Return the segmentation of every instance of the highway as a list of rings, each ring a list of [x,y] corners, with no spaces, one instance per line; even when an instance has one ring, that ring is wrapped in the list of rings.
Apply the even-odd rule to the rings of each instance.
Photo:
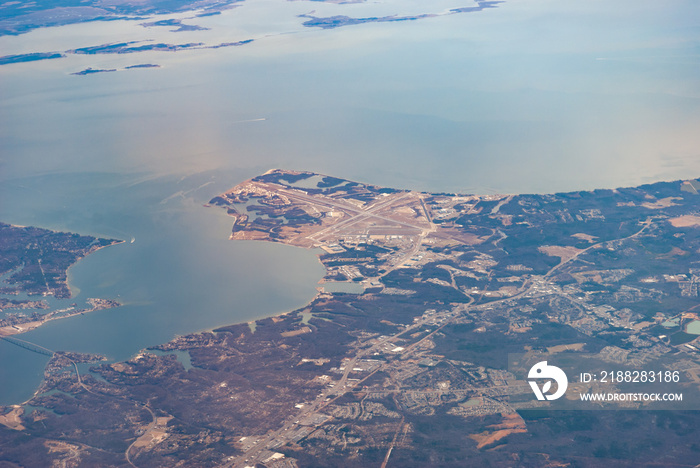
[[[360,359],[370,356],[379,351],[388,343],[393,343],[401,336],[407,333],[416,331],[422,327],[428,322],[436,319],[436,315],[432,317],[420,320],[393,335],[379,339],[373,346],[359,351],[350,360],[345,362],[345,369],[342,376],[333,387],[324,389],[314,401],[305,405],[302,409],[288,418],[286,423],[279,429],[266,435],[256,443],[254,447],[245,452],[224,466],[238,468],[252,466],[262,461],[258,458],[263,451],[270,450],[269,446],[274,445],[280,447],[292,441],[290,435],[302,426],[298,423],[312,415],[320,412],[326,407],[355,387],[359,386],[377,372],[386,369],[392,361],[383,364],[362,379],[349,385],[347,381],[350,373]],[[446,322],[416,342],[406,347],[401,353],[403,357],[407,356],[423,343],[444,327],[450,321]],[[315,427],[322,425],[318,423]]]

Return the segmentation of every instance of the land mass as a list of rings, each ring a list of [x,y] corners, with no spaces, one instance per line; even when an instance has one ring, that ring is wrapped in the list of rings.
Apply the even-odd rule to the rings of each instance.
[[[115,239],[105,239],[32,227],[27,227],[0,223],[0,311],[5,313],[0,317],[0,336],[7,336],[25,332],[51,320],[118,306],[117,301],[93,298],[87,300],[87,307],[80,308],[75,304],[63,309],[39,312],[50,308],[46,300],[23,299],[13,299],[9,297],[21,295],[46,297],[51,296],[60,299],[67,299],[72,296],[67,282],[67,271],[69,267],[85,256],[102,248],[123,242]],[[14,309],[19,310],[34,311],[28,314],[24,312],[6,312]]]
[[[113,239],[105,239],[32,227],[26,227],[0,223],[0,276],[8,275],[3,281],[0,294],[16,294],[23,292],[32,295],[54,296],[58,298],[70,298],[70,292],[67,282],[67,271],[70,266],[85,256],[102,248],[124,242]]]
[[[497,8],[502,1],[477,1],[477,6],[452,9],[445,13],[428,13],[416,15],[404,16],[393,15],[378,17],[373,17],[355,18],[343,15],[339,15],[328,17],[317,17],[307,14],[300,15],[299,18],[309,18],[302,24],[307,27],[319,27],[323,29],[332,29],[340,27],[369,23],[381,23],[390,22],[413,21],[423,19],[455,14],[477,12],[486,9]],[[313,1],[324,1],[330,3],[358,3],[354,1],[320,0],[310,0]]]
[[[13,55],[4,56],[0,57],[0,65],[4,65],[8,64],[17,63],[29,62],[43,60],[55,59],[64,57],[63,53],[55,52],[46,52],[44,53],[33,53]]]
[[[195,25],[183,24],[182,20],[176,19],[168,19],[166,20],[161,20],[153,22],[141,23],[142,26],[147,27],[165,26],[168,27],[178,27],[175,29],[171,30],[171,32],[197,31],[200,30],[210,30],[207,28]]]
[[[240,0],[152,0],[148,1],[132,0],[63,0],[57,1],[39,0],[31,2],[6,2],[0,5],[0,35],[17,35],[42,27],[58,26],[93,21],[106,21],[119,19],[128,20],[142,20],[154,15],[172,14],[190,11],[201,10],[201,16],[215,14],[234,7]]]
[[[72,75],[83,76],[95,74],[100,73],[115,72],[118,70],[116,69],[96,69],[92,68],[88,68],[78,72],[71,73]]]
[[[243,0],[150,0],[146,1],[132,0],[64,0],[58,1],[39,0],[28,3],[9,1],[0,5],[0,35],[17,35],[39,28],[95,21],[124,20],[143,20],[155,15],[173,14],[191,11],[199,11],[195,17],[203,17],[217,15],[224,11],[238,6]],[[346,16],[336,16],[324,18],[302,15],[310,19],[303,24],[308,27],[320,27],[326,29],[371,22],[388,22],[413,20],[462,13],[476,12],[491,8],[496,8],[504,1],[484,0],[476,0],[476,6],[456,8],[440,13],[429,13],[411,16],[391,16],[360,18],[353,18]],[[182,19],[170,19],[142,23],[145,27],[162,26],[176,26],[175,32],[204,30],[208,29],[195,25],[182,24]],[[310,0],[337,4],[360,3],[364,0]]]
[[[99,73],[110,72],[115,72],[119,70],[115,69],[95,69],[90,67],[78,72],[71,73],[71,75],[85,76]],[[138,65],[127,66],[120,70],[144,69],[153,68],[160,68],[160,66],[156,64],[136,64]]]
[[[203,43],[188,43],[180,44],[154,43],[150,41],[136,41],[105,44],[68,50],[60,52],[33,53],[16,55],[0,56],[0,65],[5,65],[17,63],[63,58],[69,55],[123,54],[139,53],[149,51],[174,52],[185,50],[200,49],[216,49],[228,47],[236,47],[251,43],[253,39],[240,40],[242,41],[227,42],[211,45],[206,45]],[[98,69],[88,68],[80,72],[74,73],[72,75],[84,75],[101,72],[110,71],[116,71],[116,69]],[[139,66],[132,66],[125,69],[136,68]],[[157,67],[157,65],[149,65],[153,67]],[[147,66],[141,66],[142,69]]]
[[[11,407],[0,410],[0,445],[5,462],[35,466],[68,463],[78,466],[262,466],[270,468],[304,466],[528,466],[695,466],[699,455],[700,414],[696,406],[700,376],[697,342],[700,233],[700,182],[694,180],[656,183],[639,187],[540,195],[463,195],[390,189],[308,172],[273,170],[238,185],[210,201],[233,217],[232,240],[264,240],[320,250],[326,280],[360,283],[364,294],[321,293],[307,306],[284,315],[185,336],[143,352],[129,361],[92,367],[95,376],[64,372],[47,378],[27,415]],[[604,411],[559,411],[535,399],[526,381],[508,363],[513,354],[533,361],[585,355],[602,365],[619,369],[659,364],[681,376],[676,388],[690,405],[682,409],[613,403]],[[569,386],[581,389],[590,383],[576,381]],[[630,390],[623,383],[612,390]]]

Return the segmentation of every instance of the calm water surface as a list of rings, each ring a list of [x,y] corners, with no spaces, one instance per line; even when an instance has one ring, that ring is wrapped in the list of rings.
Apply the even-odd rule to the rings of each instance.
[[[140,349],[170,340],[175,336],[280,313],[304,305],[314,296],[316,284],[323,274],[323,269],[313,252],[278,244],[228,241],[232,221],[220,210],[201,206],[202,197],[214,185],[214,175],[204,175],[184,180],[152,180],[136,183],[123,176],[82,175],[86,184],[93,176],[100,187],[90,197],[61,194],[59,186],[70,187],[72,175],[24,180],[19,184],[8,184],[3,187],[5,193],[26,188],[28,184],[45,187],[42,191],[30,192],[20,205],[37,206],[37,212],[9,209],[5,219],[24,224],[38,224],[57,229],[92,233],[135,241],[103,249],[83,259],[69,270],[69,281],[75,296],[65,303],[84,301],[88,297],[114,298],[125,306],[48,323],[19,337],[54,350],[72,350],[103,354],[111,360],[127,359]],[[15,403],[29,397],[40,380],[46,358],[0,341],[0,381],[14,383],[0,387],[0,403]]]

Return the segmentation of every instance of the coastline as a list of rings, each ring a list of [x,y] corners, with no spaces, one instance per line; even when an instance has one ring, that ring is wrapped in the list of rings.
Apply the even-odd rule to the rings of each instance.
[[[116,300],[96,298],[89,298],[85,301],[90,307],[76,308],[75,304],[63,309],[55,309],[43,314],[35,312],[30,315],[12,313],[0,319],[0,337],[18,335],[35,329],[50,321],[77,316],[96,311],[118,307],[123,305]],[[110,239],[110,243],[103,245],[94,245],[82,254],[77,255],[75,259],[65,270],[65,279],[56,282],[56,287],[43,293],[43,297],[50,296],[57,297],[56,288],[65,287],[69,295],[69,299],[80,293],[80,289],[76,286],[70,284],[69,273],[70,268],[89,255],[107,247],[124,243],[127,241]],[[54,235],[66,234],[65,232],[27,226],[8,224],[11,228],[22,229],[40,229]],[[91,236],[94,242],[108,240]],[[31,296],[31,292],[21,291],[26,293]],[[17,307],[20,311],[24,307]]]
[[[70,272],[71,268],[76,265],[79,261],[96,252],[102,249],[126,243],[126,240],[117,240],[111,244],[102,246],[97,245],[83,255],[78,257],[66,270],[66,276],[65,285],[68,289],[71,297],[80,293],[80,288],[75,285],[71,283]]]
[[[100,310],[104,310],[118,307],[123,305],[117,301],[94,298],[90,298],[86,300],[91,306],[90,308],[78,309],[71,307],[67,309],[61,309],[49,312],[45,314],[36,314],[42,317],[38,320],[31,320],[37,316],[25,316],[28,320],[15,322],[10,325],[0,326],[0,338],[7,336],[18,335],[35,329],[53,320],[68,318]],[[0,320],[0,325],[7,320]]]
[[[539,408],[519,370],[508,367],[508,355],[525,353],[525,363],[557,359],[562,352],[592,354],[597,366],[659,362],[674,351],[674,364],[697,370],[693,358],[697,348],[682,340],[696,302],[689,294],[699,294],[688,282],[700,284],[700,276],[687,252],[696,251],[700,238],[691,233],[700,223],[679,227],[675,221],[696,210],[700,195],[681,192],[678,180],[633,188],[536,196],[467,196],[394,190],[327,177],[308,188],[311,173],[273,171],[241,184],[216,199],[234,218],[234,239],[269,241],[316,250],[317,257],[334,281],[371,285],[363,294],[320,292],[302,306],[265,317],[178,336],[162,344],[143,348],[137,355],[81,370],[47,373],[40,390],[24,406],[41,409],[6,419],[8,447],[20,425],[48,440],[60,440],[65,430],[111,406],[106,418],[75,434],[75,440],[93,440],[100,449],[121,440],[125,450],[108,455],[112,465],[131,460],[171,467],[178,458],[193,461],[215,460],[223,466],[269,465],[268,460],[285,458],[304,467],[315,460],[345,466],[369,466],[390,456],[400,466],[409,466],[419,452],[439,457],[444,451],[431,445],[432,424],[449,414],[456,431],[445,433],[446,442],[462,460],[476,454],[500,464],[512,462],[511,453],[521,453],[543,434],[541,424],[527,412]],[[569,434],[556,437],[556,461],[568,461]],[[85,461],[94,462],[106,452],[78,448]],[[582,450],[591,451],[602,439],[594,436]],[[142,407],[126,424],[121,414]],[[204,437],[198,429],[204,418],[210,430]],[[73,411],[74,395],[80,395],[81,407]],[[344,448],[348,436],[353,436],[352,448]],[[40,421],[50,419],[49,433]],[[662,303],[648,308],[649,299]],[[176,457],[168,447],[179,446]],[[418,423],[430,421],[426,431]]]

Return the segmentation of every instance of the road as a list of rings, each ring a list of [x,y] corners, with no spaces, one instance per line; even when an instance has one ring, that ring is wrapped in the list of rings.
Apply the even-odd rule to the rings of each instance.
[[[155,414],[148,405],[143,403],[134,401],[135,403],[140,404],[149,412],[152,418],[151,422],[146,430],[142,435],[129,445],[125,452],[125,457],[127,461],[132,467],[136,468],[136,466],[131,459],[130,455],[130,451],[141,438],[145,436],[150,432],[156,427],[157,419]]]
[[[435,320],[436,315],[429,318],[423,319],[390,336],[380,339],[371,347],[358,351],[355,356],[345,363],[345,369],[342,376],[333,387],[324,389],[319,395],[314,402],[307,404],[298,412],[289,418],[281,428],[268,434],[257,442],[255,446],[236,458],[226,466],[240,468],[253,465],[260,462],[259,455],[266,450],[270,450],[268,446],[282,442],[281,446],[288,443],[292,440],[287,434],[293,433],[301,426],[298,422],[319,412],[355,387],[359,386],[376,373],[387,368],[392,361],[383,364],[360,380],[349,385],[347,381],[350,373],[359,360],[381,350],[388,343],[394,343],[398,338],[407,333],[414,332],[422,327],[428,322]],[[446,322],[435,329],[419,340],[406,347],[401,353],[402,357],[406,357],[450,322]]]
[[[292,441],[291,434],[295,432],[302,426],[301,422],[322,411],[353,388],[357,387],[378,372],[387,370],[394,360],[381,364],[372,372],[360,380],[348,383],[350,373],[360,360],[382,350],[388,343],[394,343],[405,334],[416,331],[430,322],[440,322],[435,329],[419,340],[405,347],[401,354],[402,359],[408,357],[427,340],[457,317],[472,310],[478,310],[503,302],[523,297],[535,291],[535,287],[551,278],[553,274],[582,255],[610,242],[625,241],[641,235],[651,224],[652,218],[648,218],[640,230],[623,238],[598,242],[578,252],[570,258],[563,260],[542,276],[540,282],[529,280],[524,282],[514,295],[472,307],[473,299],[456,315],[453,311],[438,313],[428,318],[422,319],[390,336],[380,339],[369,348],[357,349],[353,356],[345,362],[345,368],[341,377],[335,382],[333,387],[324,389],[313,402],[305,404],[303,408],[289,417],[280,429],[270,432],[258,441],[254,446],[225,466],[242,467],[261,462],[260,456],[265,451],[282,446]],[[308,237],[315,240],[365,219],[374,217],[421,230],[421,235],[412,249],[395,264],[394,268],[402,264],[421,250],[421,238],[435,229],[423,200],[421,203],[430,227],[412,225],[378,215],[375,212],[410,196],[412,191],[379,203],[366,210],[348,207],[346,203],[337,203],[333,201],[321,201],[317,198],[286,191],[286,196],[314,204],[321,204],[337,209],[343,209],[353,212],[354,216],[319,231]],[[386,466],[399,433],[403,425],[403,420],[398,428],[385,456],[382,467]],[[324,423],[313,425],[314,429]],[[493,210],[500,207],[502,203]]]

